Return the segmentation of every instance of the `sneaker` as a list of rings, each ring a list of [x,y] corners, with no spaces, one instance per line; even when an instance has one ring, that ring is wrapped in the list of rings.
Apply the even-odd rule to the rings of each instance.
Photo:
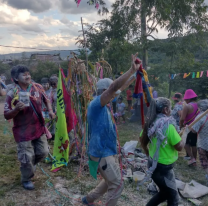
[[[196,163],[196,160],[194,159],[192,159],[188,161],[188,165],[192,165],[192,164]]]
[[[22,185],[24,189],[29,190],[34,190],[35,189],[34,184],[30,181],[25,181],[27,182],[23,182]]]
[[[191,157],[189,156],[184,156],[184,160],[191,160]]]
[[[88,203],[86,197],[83,197],[82,200],[82,202],[84,205],[95,206],[93,203]]]

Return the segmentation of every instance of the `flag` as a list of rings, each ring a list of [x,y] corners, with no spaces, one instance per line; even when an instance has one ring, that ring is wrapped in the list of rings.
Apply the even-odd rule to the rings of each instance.
[[[52,163],[52,171],[55,172],[61,167],[65,165],[67,165],[69,158],[69,139],[67,129],[66,119],[65,112],[64,98],[63,94],[63,90],[61,74],[61,70],[59,70],[59,75],[57,91],[57,119],[55,137],[54,143],[53,154],[54,159]]]
[[[74,128],[77,123],[77,118],[75,113],[71,106],[71,99],[70,95],[67,91],[65,84],[65,82],[64,84],[66,78],[64,74],[63,69],[61,69],[62,79],[63,96],[64,98],[65,112],[67,127],[67,131],[68,133]]]

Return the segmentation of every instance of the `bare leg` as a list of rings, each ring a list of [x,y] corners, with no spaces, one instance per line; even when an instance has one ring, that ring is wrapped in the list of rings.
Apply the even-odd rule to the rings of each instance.
[[[191,147],[193,156],[193,158],[197,159],[197,147]]]
[[[186,153],[191,157],[192,160],[194,157],[192,153],[191,147],[187,144],[185,146]]]

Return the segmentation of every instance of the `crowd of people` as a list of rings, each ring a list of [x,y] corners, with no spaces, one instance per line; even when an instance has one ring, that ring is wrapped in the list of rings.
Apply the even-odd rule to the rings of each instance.
[[[176,93],[173,98],[175,105],[171,111],[171,100],[162,97],[156,98],[152,98],[146,117],[145,124],[140,138],[141,146],[149,158],[147,176],[153,179],[159,188],[159,192],[147,203],[147,206],[155,206],[165,201],[170,206],[175,206],[179,204],[179,200],[173,168],[178,158],[178,152],[185,148],[187,154],[184,158],[188,161],[188,165],[196,164],[197,152],[198,152],[201,165],[207,174],[206,177],[208,181],[208,140],[206,137],[208,126],[208,114],[200,118],[203,112],[208,109],[208,100],[202,100],[198,102],[196,93],[189,88],[184,95]],[[108,78],[100,79],[97,83],[97,92],[93,99],[89,104],[87,113],[88,129],[88,138],[89,142],[88,149],[90,173],[97,174],[97,170],[103,178],[99,185],[82,199],[82,203],[86,205],[94,205],[94,201],[101,197],[107,192],[106,201],[106,205],[111,206],[115,206],[124,188],[121,171],[118,159],[116,127],[113,116],[116,118],[116,124],[126,122],[125,110],[131,111],[132,107],[132,88],[131,83],[136,79],[135,74],[141,65],[136,63],[137,54],[132,56],[132,63],[130,69],[125,73],[114,81]],[[17,145],[18,159],[20,163],[21,179],[23,187],[28,190],[34,190],[34,185],[31,180],[35,173],[36,164],[48,155],[47,129],[45,126],[45,119],[55,119],[56,115],[57,89],[58,78],[55,74],[48,78],[42,78],[40,84],[34,82],[31,78],[29,70],[25,65],[19,65],[12,68],[11,75],[13,82],[13,86],[6,89],[4,87],[4,82],[0,87],[0,95],[6,95],[4,111],[4,115],[7,120],[13,119],[13,134]],[[192,123],[196,119],[200,119],[192,127],[185,141],[180,137],[179,132],[182,128]],[[128,108],[119,93],[128,88],[126,92]],[[50,129],[53,139],[55,134],[55,122]]]

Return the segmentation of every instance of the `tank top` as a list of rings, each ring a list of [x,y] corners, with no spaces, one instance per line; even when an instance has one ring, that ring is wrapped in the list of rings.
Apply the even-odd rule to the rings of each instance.
[[[196,117],[200,112],[199,112],[197,103],[189,103],[189,105],[191,105],[194,109],[194,111],[186,116],[184,123],[184,125],[189,125],[194,121]]]

